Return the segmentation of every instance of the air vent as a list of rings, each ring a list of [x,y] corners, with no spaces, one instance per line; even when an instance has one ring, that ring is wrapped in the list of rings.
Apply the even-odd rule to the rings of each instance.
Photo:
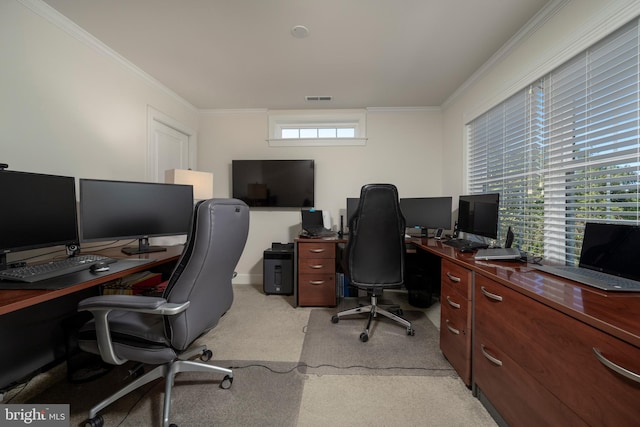
[[[305,97],[306,101],[330,101],[332,100],[332,96],[307,96]]]

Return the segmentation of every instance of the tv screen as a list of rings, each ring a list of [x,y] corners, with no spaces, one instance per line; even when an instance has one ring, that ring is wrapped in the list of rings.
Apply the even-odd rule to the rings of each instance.
[[[78,243],[78,236],[76,206],[75,179],[70,177],[2,170],[0,174],[0,193],[3,197],[3,204],[0,210],[0,255],[15,251],[33,249],[61,245],[70,245]]]
[[[243,201],[252,207],[273,207],[290,208],[313,207],[315,203],[314,198],[314,160],[232,160],[232,197]]]
[[[458,226],[458,230],[463,232],[486,237],[493,239],[497,239],[499,206],[499,193],[489,193],[485,194],[463,195],[459,197]]]
[[[187,185],[84,179],[80,179],[80,237],[82,242],[134,239],[139,239],[138,252],[134,247],[122,251],[126,253],[138,253],[166,249],[159,247],[148,247],[148,237],[179,235],[188,233],[193,210],[193,186]]]
[[[420,198],[400,198],[400,206],[406,221],[406,227],[411,228],[436,229],[440,228],[445,229],[451,229],[452,205],[452,197],[424,197]]]

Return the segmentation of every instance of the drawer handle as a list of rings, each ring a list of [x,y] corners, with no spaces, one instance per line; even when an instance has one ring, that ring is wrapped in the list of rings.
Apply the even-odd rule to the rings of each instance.
[[[453,282],[455,282],[457,283],[461,281],[461,278],[454,276],[451,273],[447,272],[446,274],[449,279]]]
[[[620,366],[612,362],[603,356],[599,349],[593,346],[593,351],[597,359],[604,365],[615,372],[635,382],[640,383],[640,375],[635,373]]]
[[[494,294],[490,292],[488,292],[484,286],[481,286],[481,291],[485,296],[489,298],[497,301],[501,301],[503,300],[502,296]]]
[[[461,307],[460,304],[456,303],[451,300],[449,296],[446,297],[448,304],[454,308],[459,309]]]
[[[460,333],[460,331],[459,330],[454,328],[451,326],[450,327],[450,322],[447,318],[446,323],[446,325],[449,331],[453,333],[454,334],[459,335]]]
[[[315,249],[309,249],[310,252],[315,253],[321,253],[325,251],[327,249],[322,248],[319,248]]]
[[[481,345],[481,351],[484,356],[490,361],[496,365],[498,366],[502,366],[503,364],[503,362],[496,358],[492,356],[485,350],[485,347],[482,343]]]
[[[316,265],[309,265],[309,268],[314,269],[320,269],[324,268],[324,265],[320,264]]]
[[[311,281],[310,279],[309,284],[314,285],[321,285],[325,283],[326,282],[321,280],[319,281]]]

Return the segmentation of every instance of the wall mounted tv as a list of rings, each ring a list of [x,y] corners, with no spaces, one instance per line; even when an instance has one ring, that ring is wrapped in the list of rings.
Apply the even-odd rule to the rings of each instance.
[[[232,197],[242,200],[252,207],[297,208],[314,206],[315,168],[313,160],[232,160]]]

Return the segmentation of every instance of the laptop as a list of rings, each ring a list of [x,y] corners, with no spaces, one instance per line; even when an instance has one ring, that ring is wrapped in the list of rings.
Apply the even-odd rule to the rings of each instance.
[[[303,235],[311,237],[327,237],[335,235],[335,233],[325,228],[324,229],[323,214],[322,210],[308,209],[301,210]]]
[[[488,248],[486,249],[479,249],[476,253],[474,257],[477,260],[520,260],[522,256],[519,249],[515,248]]]
[[[581,252],[578,266],[533,266],[537,269],[561,277],[579,282],[592,287],[607,291],[617,291],[640,292],[640,265],[637,260],[640,253],[640,226],[615,224],[587,223],[585,227]]]

